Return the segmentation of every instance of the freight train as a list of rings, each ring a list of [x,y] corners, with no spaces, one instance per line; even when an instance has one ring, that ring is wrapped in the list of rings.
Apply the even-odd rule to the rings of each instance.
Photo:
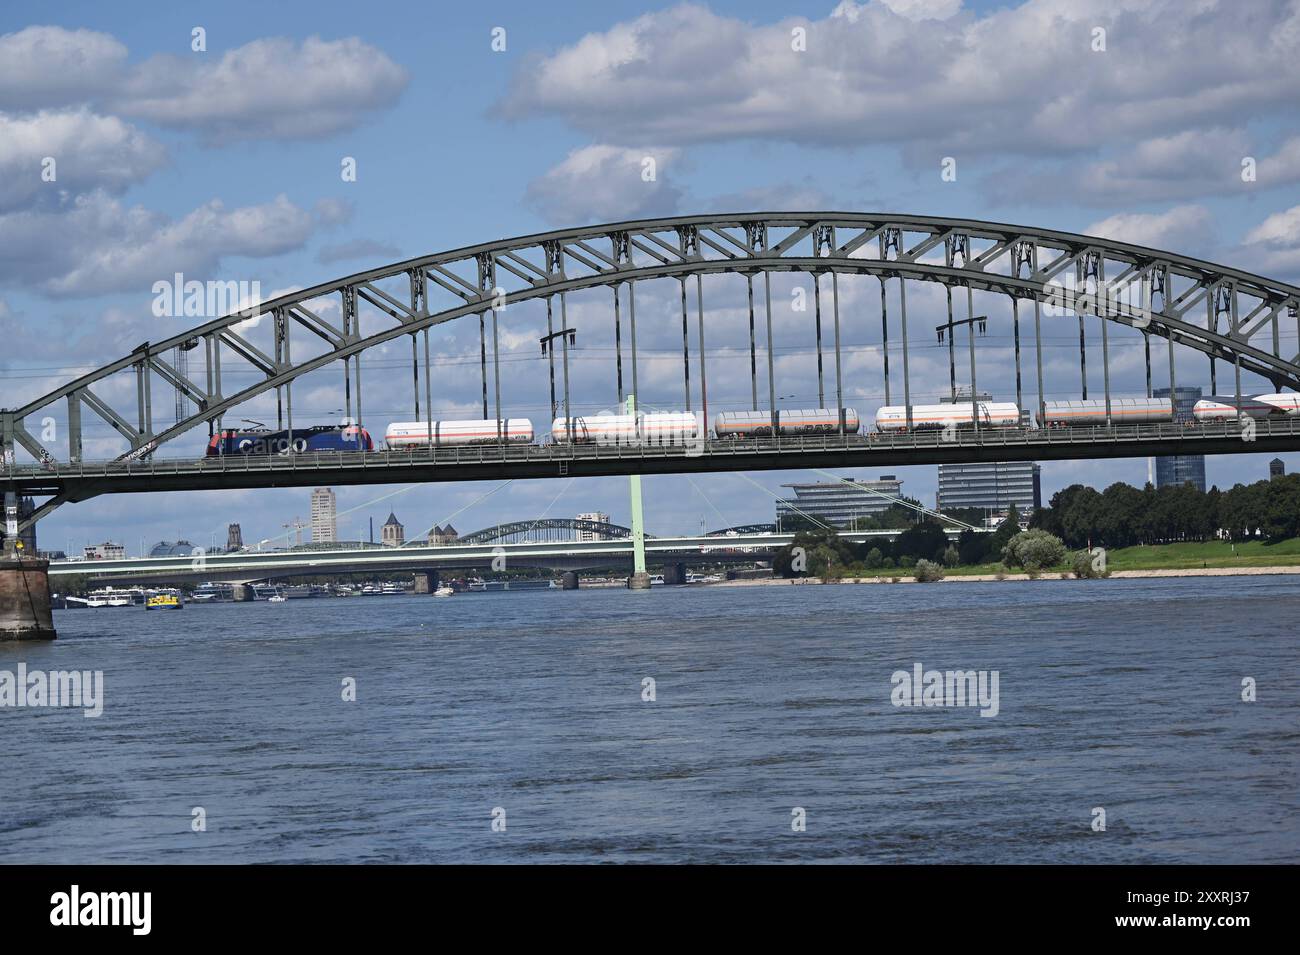
[[[431,422],[396,422],[389,424],[385,436],[385,445],[389,448],[427,447],[451,447],[502,442],[507,444],[532,443],[535,437],[531,420],[524,418],[509,418],[499,422],[495,420],[435,420]]]
[[[710,438],[740,442],[773,436],[772,414],[766,411],[724,411],[714,416],[712,434],[708,434],[701,417],[689,412],[653,412],[630,415],[585,415],[553,419],[550,438],[557,443],[609,445],[684,445]],[[876,411],[875,430],[882,434],[974,428],[976,419],[981,430],[1030,428],[1029,415],[1012,402],[960,401],[910,407],[910,418],[906,406],[883,406]],[[387,449],[456,447],[487,444],[532,445],[536,438],[532,422],[526,418],[391,422],[384,435]],[[281,454],[320,451],[373,450],[371,435],[360,426],[321,426],[289,431],[262,429],[218,432],[209,442],[207,454]],[[1045,401],[1036,425],[1044,429],[1175,422],[1176,413],[1170,398],[1115,398],[1107,400]],[[858,435],[863,424],[855,408],[782,410],[777,416],[776,432],[779,437]],[[1300,394],[1265,394],[1240,397],[1240,413],[1253,418],[1300,417]],[[1191,414],[1196,423],[1236,418],[1238,411],[1236,396],[1216,396],[1197,401]]]
[[[876,429],[884,433],[891,433],[973,428],[977,419],[981,428],[1019,428],[1021,421],[1021,411],[1017,404],[981,401],[975,402],[976,409],[969,400],[951,403],[911,406],[910,425],[907,406],[884,406],[876,412]]]
[[[841,425],[840,412],[834,409],[781,410],[777,416],[776,432],[780,436],[826,435],[840,433]],[[772,414],[765,411],[720,412],[714,419],[714,433],[717,438],[741,439],[772,436]],[[857,434],[860,429],[860,421],[856,409],[844,408],[843,432],[847,434]]]
[[[1039,417],[1040,428],[1052,428],[1095,426],[1105,426],[1107,422],[1107,401],[1090,399],[1077,401],[1046,401]],[[1110,422],[1116,424],[1166,423],[1174,421],[1175,412],[1172,400],[1167,398],[1111,398],[1110,403]]]
[[[206,456],[235,455],[285,454],[324,451],[373,451],[373,441],[368,431],[358,426],[312,426],[312,427],[273,431],[269,429],[223,430],[212,435],[207,446]]]

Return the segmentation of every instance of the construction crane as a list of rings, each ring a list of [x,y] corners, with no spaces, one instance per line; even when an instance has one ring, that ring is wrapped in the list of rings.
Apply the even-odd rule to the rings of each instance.
[[[295,537],[295,546],[301,546],[303,542],[302,530],[308,525],[299,518],[295,516],[291,522],[283,523],[281,526],[287,530],[292,530]]]

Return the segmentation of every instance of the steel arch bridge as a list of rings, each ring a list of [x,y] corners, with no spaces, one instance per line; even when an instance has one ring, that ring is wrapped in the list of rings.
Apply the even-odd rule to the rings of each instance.
[[[582,531],[591,535],[593,540],[614,540],[631,538],[632,532],[630,528],[610,523],[579,519],[557,518],[542,518],[537,520],[510,522],[482,529],[458,537],[456,544],[551,542],[564,542],[578,539],[575,535]],[[648,539],[654,536],[646,533]]]
[[[943,444],[914,433],[899,440],[841,434],[814,443],[771,438],[736,448],[714,440],[697,449],[585,449],[570,445],[314,455],[194,461],[161,458],[155,452],[194,429],[220,430],[225,415],[254,399],[276,397],[277,426],[293,429],[293,384],[310,372],[339,368],[346,416],[364,425],[360,355],[410,336],[415,414],[432,422],[433,393],[428,331],[455,320],[478,317],[482,417],[503,418],[498,345],[500,316],[518,302],[545,300],[552,411],[570,418],[568,294],[602,287],[612,292],[618,398],[637,393],[636,286],[652,279],[676,279],[680,285],[686,410],[693,410],[688,286],[694,283],[698,409],[709,415],[703,277],[731,272],[747,277],[752,406],[778,416],[772,341],[772,272],[813,274],[820,406],[844,409],[838,277],[867,274],[880,280],[885,402],[914,405],[909,372],[908,282],[940,282],[948,291],[948,321],[933,328],[947,338],[952,392],[956,396],[956,329],[968,327],[970,392],[976,391],[974,291],[1006,295],[1015,325],[1016,402],[1024,408],[1020,304],[1031,307],[1038,401],[1044,395],[1041,332],[1044,306],[1072,311],[1079,323],[1082,390],[1087,393],[1085,319],[1098,319],[1108,420],[1110,404],[1109,331],[1123,326],[1142,334],[1148,396],[1153,384],[1152,338],[1168,344],[1168,371],[1155,383],[1175,388],[1175,347],[1207,357],[1211,392],[1218,393],[1218,364],[1231,369],[1237,396],[1243,371],[1260,376],[1275,389],[1300,389],[1300,355],[1283,346],[1283,323],[1300,325],[1300,287],[1161,250],[1065,232],[973,220],[891,214],[758,212],[624,222],[537,234],[411,259],[275,298],[252,313],[237,311],[149,343],[18,408],[0,410],[0,437],[6,505],[18,493],[50,497],[23,524],[24,528],[62,503],[109,493],[187,489],[527,477],[1095,457],[1242,451],[1241,419],[1205,429],[1109,426],[1086,433],[964,436]],[[87,411],[113,429],[130,447],[117,461],[91,462],[83,456],[83,416]],[[1256,452],[1300,448],[1295,419],[1250,429]],[[159,422],[152,394],[157,386],[175,389],[179,411],[174,425]],[[222,368],[234,358],[253,367],[259,379],[240,388],[223,385]],[[831,346],[824,346],[823,282],[829,280]],[[757,344],[754,284],[760,284],[765,344]],[[951,292],[965,288],[968,317],[953,319]],[[835,350],[833,388],[824,379],[823,347]],[[630,375],[624,380],[623,311],[629,330]],[[555,393],[556,354],[563,365],[563,402]],[[418,342],[425,344],[422,395]],[[766,379],[767,402],[760,402],[759,378]]]

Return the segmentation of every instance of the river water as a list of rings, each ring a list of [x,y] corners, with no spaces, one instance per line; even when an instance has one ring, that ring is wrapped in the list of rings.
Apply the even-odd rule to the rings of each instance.
[[[192,606],[178,613],[134,608],[56,611],[57,642],[0,646],[0,670],[102,670],[105,703],[98,719],[69,708],[0,708],[4,746],[0,857],[5,862],[1070,862],[1293,862],[1300,858],[1297,770],[1300,747],[1300,582],[1293,576],[932,585],[691,587],[459,595],[451,599],[405,596]],[[898,707],[891,702],[893,672],[923,669],[998,671],[998,714],[968,706]],[[1257,702],[1241,701],[1245,677],[1256,680]],[[193,832],[194,808],[203,809],[207,831]],[[355,680],[356,701],[342,699],[348,679]]]

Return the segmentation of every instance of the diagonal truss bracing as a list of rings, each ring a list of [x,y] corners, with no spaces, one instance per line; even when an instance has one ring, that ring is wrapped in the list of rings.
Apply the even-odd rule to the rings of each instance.
[[[496,315],[517,302],[656,278],[735,273],[756,276],[774,271],[870,275],[934,282],[1058,305],[1067,294],[1069,309],[1141,330],[1222,362],[1261,375],[1278,388],[1300,389],[1300,354],[1283,353],[1279,325],[1298,320],[1300,288],[1245,272],[1162,251],[1077,234],[971,220],[889,214],[759,212],[623,222],[526,236],[408,260],[279,297],[260,306],[259,316],[235,312],[137,349],[17,409],[0,411],[0,447],[11,464],[19,446],[44,463],[81,460],[83,409],[104,420],[127,440],[136,458],[200,425],[212,426],[228,410],[266,393],[286,394],[292,428],[291,386],[297,377],[337,362],[348,364],[369,349],[418,333],[461,317],[479,315],[481,329],[496,328]],[[175,389],[190,414],[160,427],[154,420],[150,381],[155,377]],[[222,389],[222,351],[244,358],[262,378],[238,390]],[[58,442],[39,440],[27,422],[51,414],[64,401],[68,426]],[[136,371],[135,396],[110,399],[93,387],[130,368]],[[166,357],[177,348],[201,348],[203,359],[187,363],[205,376],[201,381],[179,371]],[[242,326],[270,317],[275,343],[272,355],[253,343]],[[293,329],[307,333],[326,350],[293,359]],[[389,326],[363,336],[359,315],[363,306],[384,317]],[[327,318],[320,301],[335,301],[340,319]],[[404,286],[402,295],[381,286],[395,281]]]

